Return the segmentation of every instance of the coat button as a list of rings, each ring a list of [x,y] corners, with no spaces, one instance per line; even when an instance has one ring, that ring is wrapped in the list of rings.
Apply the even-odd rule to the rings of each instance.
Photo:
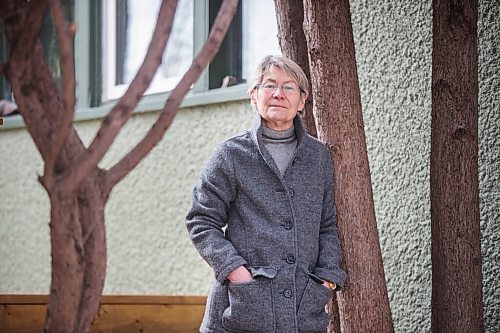
[[[291,254],[287,255],[286,260],[286,262],[289,264],[293,264],[295,263],[295,259],[294,255]]]
[[[293,197],[295,192],[294,191],[293,189],[289,189],[289,193],[290,197]]]
[[[291,230],[293,228],[293,224],[292,221],[286,221],[284,225],[284,228],[287,230]]]
[[[286,289],[283,294],[285,294],[283,295],[287,298],[291,298],[292,296],[292,291],[290,289]]]

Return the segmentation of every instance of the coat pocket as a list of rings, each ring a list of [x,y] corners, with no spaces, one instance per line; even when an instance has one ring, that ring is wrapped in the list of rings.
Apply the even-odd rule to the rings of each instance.
[[[272,279],[276,274],[276,269],[269,267],[255,267],[250,269],[254,278],[253,281],[245,283],[228,283],[229,307],[225,309],[222,318],[222,323],[224,328],[232,332],[255,332],[270,333],[275,331],[274,311],[272,297]]]
[[[302,333],[322,333],[327,331],[328,320],[328,316],[325,310],[326,305],[333,292],[322,285],[319,278],[309,273],[309,278],[298,308],[297,317],[298,331]]]
[[[204,328],[213,328],[217,327],[220,328],[220,319],[224,310],[229,302],[228,299],[227,284],[221,284],[217,281],[214,281],[213,285],[208,295],[204,318],[201,326],[200,331],[205,331]]]

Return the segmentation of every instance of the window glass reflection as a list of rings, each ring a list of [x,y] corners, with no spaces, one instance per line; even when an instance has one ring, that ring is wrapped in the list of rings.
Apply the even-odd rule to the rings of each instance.
[[[147,50],[156,22],[156,18],[161,1],[159,0],[149,0],[147,3],[140,0],[127,0],[127,24],[123,66],[123,83],[130,83],[143,60]],[[157,75],[166,78],[176,77],[183,74],[189,66],[193,57],[193,0],[180,0],[177,6],[174,22],[173,29]]]
[[[243,0],[242,21],[242,42],[243,46],[242,59],[242,73],[243,79],[247,81],[252,79],[254,74],[253,72],[257,65],[263,57],[270,54],[275,55],[281,54],[277,37],[278,33],[274,2],[273,0]]]

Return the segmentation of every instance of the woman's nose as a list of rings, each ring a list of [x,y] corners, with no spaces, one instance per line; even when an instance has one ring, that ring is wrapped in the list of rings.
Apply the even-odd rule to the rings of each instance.
[[[278,85],[276,89],[273,94],[273,97],[276,98],[284,98],[284,92],[282,86]]]

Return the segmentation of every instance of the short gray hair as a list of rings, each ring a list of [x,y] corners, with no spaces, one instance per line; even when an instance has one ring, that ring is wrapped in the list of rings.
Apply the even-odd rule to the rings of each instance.
[[[287,57],[275,55],[268,55],[262,59],[257,68],[255,72],[255,76],[248,90],[250,94],[261,82],[264,76],[273,67],[278,67],[289,76],[295,79],[300,89],[307,95],[309,94],[309,83],[307,77],[304,72],[297,63]]]

